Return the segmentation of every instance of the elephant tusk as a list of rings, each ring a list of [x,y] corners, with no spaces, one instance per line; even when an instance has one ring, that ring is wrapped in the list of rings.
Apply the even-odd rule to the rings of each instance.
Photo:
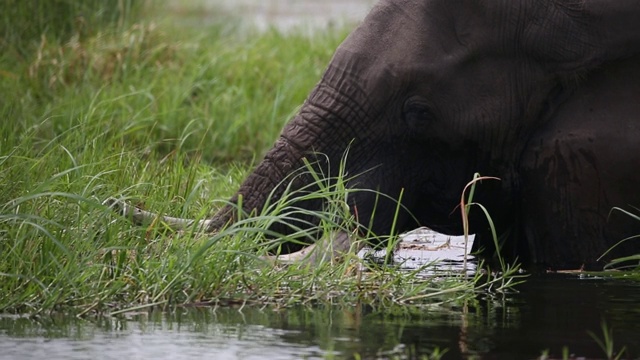
[[[271,263],[284,264],[302,264],[313,265],[322,263],[327,261],[335,263],[340,261],[349,254],[357,254],[363,246],[363,242],[357,241],[345,231],[336,231],[331,233],[327,236],[323,236],[319,241],[296,252],[287,254],[262,256],[262,259]],[[164,216],[151,212],[143,210],[122,200],[111,197],[103,201],[103,205],[107,206],[120,215],[129,219],[136,225],[141,225],[150,223],[159,220],[167,225],[173,230],[182,230],[193,227],[195,223],[199,231],[205,231],[209,229],[214,220],[197,220]]]
[[[177,218],[168,216],[163,216],[143,210],[135,206],[129,204],[124,201],[111,197],[103,201],[103,205],[107,206],[119,214],[130,219],[134,224],[139,225],[150,223],[156,220],[160,220],[174,230],[183,230],[191,227],[196,223],[198,231],[203,231],[208,230],[213,220],[201,220],[197,221],[192,219]]]
[[[354,239],[351,235],[344,231],[337,231],[329,234],[329,236],[325,236],[317,242],[293,253],[279,255],[265,256],[261,258],[273,263],[294,264],[305,264],[312,265],[319,264],[326,261],[333,263],[340,261],[349,254],[355,254],[363,247],[363,243]]]

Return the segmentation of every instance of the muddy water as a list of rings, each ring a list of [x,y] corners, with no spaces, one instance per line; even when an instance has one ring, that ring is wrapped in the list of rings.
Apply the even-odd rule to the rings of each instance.
[[[548,276],[531,279],[519,288],[520,292],[503,298],[481,296],[475,301],[454,306],[427,309],[397,308],[392,311],[377,311],[366,307],[336,308],[331,307],[299,308],[277,311],[257,307],[179,310],[173,314],[154,313],[134,315],[128,318],[103,318],[92,320],[81,320],[71,317],[43,317],[32,319],[0,316],[0,359],[208,359],[350,359],[357,355],[364,359],[412,359],[427,355],[435,348],[446,349],[445,359],[535,359],[547,348],[552,358],[562,358],[562,347],[568,347],[570,354],[591,359],[607,357],[587,332],[592,332],[602,340],[601,320],[614,329],[614,348],[618,350],[627,345],[626,358],[640,358],[640,286],[633,282],[561,276]]]

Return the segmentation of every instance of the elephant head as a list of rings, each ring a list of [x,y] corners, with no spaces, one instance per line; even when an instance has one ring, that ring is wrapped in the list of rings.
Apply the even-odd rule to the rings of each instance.
[[[245,212],[260,210],[268,199],[274,200],[283,194],[285,180],[309,160],[326,175],[333,176],[347,148],[349,155],[344,166],[349,174],[359,174],[347,186],[375,190],[389,197],[382,200],[372,192],[354,192],[347,201],[357,214],[359,223],[378,235],[389,234],[396,207],[391,199],[399,199],[406,211],[399,214],[394,227],[400,231],[423,225],[447,234],[459,234],[462,230],[460,216],[454,213],[465,184],[477,173],[499,177],[503,181],[481,186],[480,200],[505,232],[519,222],[520,161],[534,132],[554,121],[554,112],[590,72],[606,63],[634,55],[640,48],[640,1],[556,0],[488,1],[484,0],[381,0],[337,49],[322,78],[312,91],[296,116],[286,124],[274,146],[241,185],[236,195],[207,224],[213,230],[233,221],[239,199]],[[484,219],[471,217],[472,228],[480,237],[487,228]],[[524,254],[527,241],[506,240],[515,254]],[[288,185],[294,189],[306,186],[312,179],[301,174]],[[310,201],[299,205],[311,210],[322,208],[322,203]],[[286,234],[287,226],[277,229]]]

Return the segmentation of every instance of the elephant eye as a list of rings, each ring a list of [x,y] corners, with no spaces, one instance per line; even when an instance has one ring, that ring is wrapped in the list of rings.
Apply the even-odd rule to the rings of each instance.
[[[428,106],[421,102],[412,101],[408,101],[405,105],[403,113],[404,120],[411,129],[417,131],[426,129],[426,128],[435,118],[433,113]]]

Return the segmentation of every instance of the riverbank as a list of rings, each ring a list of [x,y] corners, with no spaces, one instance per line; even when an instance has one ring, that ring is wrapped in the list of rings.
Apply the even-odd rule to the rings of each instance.
[[[458,300],[506,283],[508,278],[454,276],[444,279],[422,276],[425,265],[408,273],[394,266],[381,266],[355,257],[343,263],[309,268],[269,266],[257,257],[278,244],[266,239],[267,222],[284,214],[278,206],[210,237],[200,234],[194,229],[174,234],[158,221],[141,227],[114,213],[102,202],[112,196],[160,213],[203,219],[212,215],[233,192],[316,83],[335,49],[350,29],[333,29],[312,35],[271,30],[248,36],[246,30],[239,32],[237,23],[220,21],[203,27],[184,27],[169,19],[174,15],[155,10],[159,15],[96,29],[78,28],[64,35],[38,37],[21,49],[11,48],[0,55],[1,93],[0,113],[5,120],[0,125],[0,178],[4,185],[0,192],[0,311],[33,314],[59,310],[80,315],[108,313],[113,315],[146,308],[168,308],[190,304],[270,304],[280,307],[321,302],[350,304],[357,301],[383,306],[437,303]],[[323,224],[327,230],[353,226],[352,214],[334,213]],[[332,188],[316,195],[333,201],[344,197],[344,189]]]

